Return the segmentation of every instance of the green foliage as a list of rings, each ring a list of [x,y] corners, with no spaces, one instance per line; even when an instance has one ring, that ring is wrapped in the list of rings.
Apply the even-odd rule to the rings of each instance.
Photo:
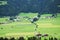
[[[0,5],[7,5],[7,1],[0,1]]]

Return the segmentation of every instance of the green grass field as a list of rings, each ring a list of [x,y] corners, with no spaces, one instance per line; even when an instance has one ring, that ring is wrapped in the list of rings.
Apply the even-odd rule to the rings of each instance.
[[[22,36],[33,36],[35,34],[35,30],[33,29],[35,29],[35,25],[33,24],[28,20],[24,18],[21,18],[19,22],[15,22],[4,24],[0,24],[0,36],[7,37],[11,37],[9,36],[13,37],[17,36],[15,37]],[[60,13],[59,15],[58,13],[57,18],[50,18],[52,19],[44,18],[45,19],[40,18],[37,22],[34,23],[37,23],[39,25],[38,28],[38,30],[37,31],[43,34],[47,34],[46,33],[50,35],[51,36],[55,36],[59,38],[60,38]],[[28,13],[23,14],[25,13],[22,13],[18,15],[23,17],[27,16],[31,18],[35,17],[36,15],[37,17],[37,13],[33,14],[33,13],[26,14]],[[5,20],[9,17],[4,17],[6,18],[0,18],[0,22],[10,22]],[[48,15],[48,16],[52,14],[43,14],[42,16],[47,16]]]

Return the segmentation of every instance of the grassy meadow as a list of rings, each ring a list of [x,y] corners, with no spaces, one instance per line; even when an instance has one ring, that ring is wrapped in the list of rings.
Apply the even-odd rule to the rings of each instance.
[[[3,22],[7,23],[5,24],[0,24],[0,36],[7,37],[13,37],[26,36],[31,36],[35,35],[35,25],[30,22],[30,21],[25,18],[21,18],[27,16],[30,18],[35,18],[33,17],[37,16],[37,13],[27,13],[29,14],[25,13],[26,14],[22,13],[21,14],[17,15],[21,17],[19,22],[14,22],[8,23],[11,21],[7,21],[8,17],[0,18],[0,23]],[[42,34],[49,34],[49,36],[54,36],[52,37],[57,36],[55,37],[60,38],[60,14],[58,13],[56,18],[50,18],[52,19],[46,18],[40,18],[38,21],[34,22],[38,24],[38,27],[37,32],[41,33]],[[52,14],[43,14],[42,17],[46,16],[50,16]]]

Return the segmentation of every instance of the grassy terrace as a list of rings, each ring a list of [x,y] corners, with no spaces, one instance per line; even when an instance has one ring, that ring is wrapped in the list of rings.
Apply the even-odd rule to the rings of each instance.
[[[28,20],[24,18],[21,18],[19,22],[15,22],[9,23],[9,21],[5,20],[9,18],[6,17],[4,18],[0,18],[0,22],[7,22],[7,24],[0,24],[0,36],[2,36],[6,37],[4,36],[8,37],[12,36],[16,37],[23,36],[32,36],[36,33],[33,32],[35,32],[34,28],[35,30],[35,25],[33,24]],[[60,13],[59,15],[58,13],[57,18],[50,18],[52,19],[44,18],[45,19],[40,18],[36,23],[40,26],[38,26],[38,30],[37,31],[43,34],[47,34],[46,33],[50,35],[51,36],[55,36],[59,38],[60,38]],[[22,13],[18,15],[23,17],[26,16],[27,16],[31,18],[35,17],[36,16],[37,16],[36,12],[35,14],[31,13],[27,14]],[[44,14],[43,13],[42,17],[45,16],[47,16],[48,15],[48,16],[52,14]]]

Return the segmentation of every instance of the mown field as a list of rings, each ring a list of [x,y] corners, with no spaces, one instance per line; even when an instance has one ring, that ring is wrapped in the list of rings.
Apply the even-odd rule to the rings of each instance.
[[[7,17],[3,17],[5,18],[0,18],[0,22],[5,22],[5,24],[0,24],[0,36],[7,37],[13,37],[26,36],[31,36],[35,35],[35,25],[25,18],[20,18],[20,21],[18,22],[13,22],[9,23],[10,21],[5,20],[9,18]],[[46,18],[41,18],[36,22],[34,22],[38,24],[38,27],[37,32],[41,33],[42,34],[49,34],[49,36],[54,36],[52,37],[57,36],[55,37],[60,38],[60,16],[59,12],[56,18],[50,18],[52,19]],[[37,17],[37,13],[27,13],[29,14],[25,13],[26,14],[22,13],[17,16],[23,17],[27,16],[31,18],[35,17],[36,15]],[[50,16],[52,14],[43,14],[42,17],[46,16]]]

